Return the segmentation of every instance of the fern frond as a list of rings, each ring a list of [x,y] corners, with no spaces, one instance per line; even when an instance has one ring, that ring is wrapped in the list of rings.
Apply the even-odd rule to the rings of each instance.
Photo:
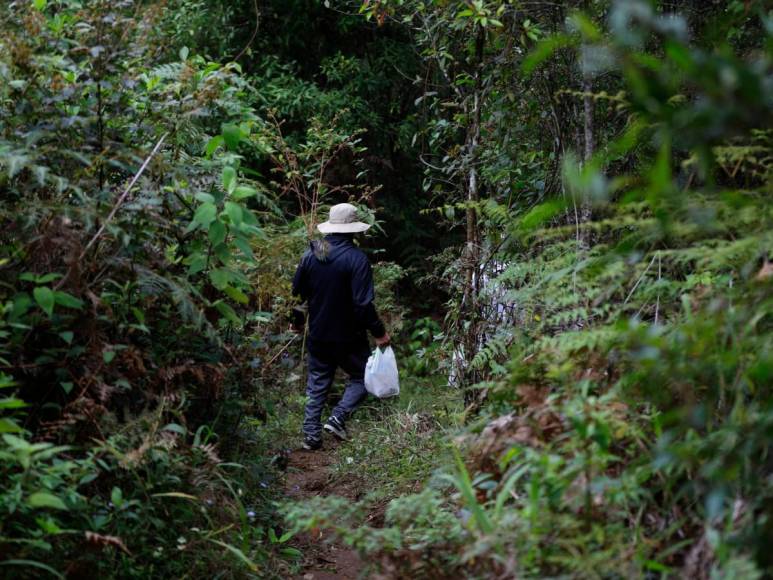
[[[135,270],[138,275],[138,286],[149,295],[155,295],[168,294],[171,298],[184,322],[193,326],[199,331],[204,333],[210,340],[218,344],[221,342],[216,330],[207,319],[203,311],[197,304],[194,297],[203,302],[203,299],[192,286],[182,279],[163,276],[145,267],[135,266]]]

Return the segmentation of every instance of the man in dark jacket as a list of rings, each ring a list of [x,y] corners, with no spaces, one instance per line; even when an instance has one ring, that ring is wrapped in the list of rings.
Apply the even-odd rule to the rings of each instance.
[[[366,396],[364,381],[365,366],[370,353],[366,331],[372,334],[378,346],[388,346],[390,338],[376,311],[373,301],[375,296],[371,267],[366,256],[353,242],[354,233],[363,232],[371,226],[357,220],[357,211],[354,205],[344,203],[331,207],[329,221],[317,225],[320,232],[327,234],[323,240],[313,242],[303,256],[295,274],[293,282],[293,293],[307,303],[309,315],[307,401],[303,426],[304,436],[303,447],[310,450],[319,449],[322,444],[322,429],[341,439],[346,439],[345,421]],[[341,368],[350,376],[342,398],[323,427],[320,422],[323,408],[337,368]]]

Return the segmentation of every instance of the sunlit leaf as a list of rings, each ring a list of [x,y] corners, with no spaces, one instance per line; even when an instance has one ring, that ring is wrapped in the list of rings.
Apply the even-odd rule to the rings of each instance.
[[[250,301],[247,295],[246,295],[240,290],[231,286],[226,286],[223,290],[225,294],[229,296],[234,301],[242,304],[246,304]]]
[[[226,145],[230,151],[236,150],[244,135],[238,125],[233,124],[223,125],[222,135]]]
[[[251,197],[257,195],[257,190],[251,187],[245,186],[239,186],[234,189],[232,196],[233,199],[239,200]]]
[[[223,168],[222,175],[222,186],[229,194],[233,192],[236,187],[237,183],[237,174],[235,169],[231,166],[227,166]]]
[[[27,498],[27,502],[31,507],[42,508],[51,508],[61,510],[68,510],[67,505],[58,497],[50,493],[41,491],[32,494]]]
[[[205,155],[210,158],[218,148],[224,144],[224,137],[221,135],[217,135],[209,140],[205,148]]]
[[[196,210],[194,217],[193,222],[206,228],[215,218],[217,214],[217,208],[213,203],[205,202]]]

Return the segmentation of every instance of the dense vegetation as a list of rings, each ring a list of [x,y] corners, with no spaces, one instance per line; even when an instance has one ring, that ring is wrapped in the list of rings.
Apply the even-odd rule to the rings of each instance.
[[[324,533],[367,556],[362,572],[402,578],[622,577],[759,578],[773,574],[773,462],[773,211],[769,202],[773,175],[773,15],[761,0],[520,2],[516,0],[15,0],[0,7],[0,565],[2,577],[284,577],[308,568],[308,534]],[[303,340],[287,332],[291,274],[325,207],[340,201],[356,202],[377,233],[361,241],[376,265],[378,304],[398,347],[404,391],[400,401],[368,403],[352,426],[353,440],[334,451],[333,473],[359,488],[349,496],[285,497],[288,449],[298,446],[303,392]]]

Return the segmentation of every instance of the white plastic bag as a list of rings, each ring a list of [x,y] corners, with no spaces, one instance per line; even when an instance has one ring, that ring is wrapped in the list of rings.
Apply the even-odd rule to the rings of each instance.
[[[393,349],[389,346],[382,351],[378,346],[369,358],[366,365],[365,374],[365,387],[368,392],[379,398],[385,398],[399,395],[399,375]]]

